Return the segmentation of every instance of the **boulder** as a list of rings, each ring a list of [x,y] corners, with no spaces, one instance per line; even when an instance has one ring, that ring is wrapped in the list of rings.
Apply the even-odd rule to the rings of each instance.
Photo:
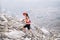
[[[56,33],[53,32],[48,30],[45,28],[41,28],[37,25],[35,25],[35,22],[32,26],[32,33],[31,33],[27,30],[28,31],[24,32],[21,30],[20,29],[26,24],[22,23],[24,22],[19,20],[15,17],[10,16],[3,14],[5,15],[1,15],[0,13],[1,17],[0,15],[0,40],[59,40],[60,35],[59,37],[60,34]],[[59,35],[56,35],[57,34]]]

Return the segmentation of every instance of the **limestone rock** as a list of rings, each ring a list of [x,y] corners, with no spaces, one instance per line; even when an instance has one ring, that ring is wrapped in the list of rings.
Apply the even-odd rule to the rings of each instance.
[[[52,32],[54,31],[50,31],[44,28],[40,28],[40,27],[34,24],[33,27],[35,28],[32,28],[32,33],[29,33],[29,31],[26,31],[26,33],[20,30],[25,24],[24,25],[21,21],[20,23],[20,20],[19,20],[14,17],[12,17],[7,15],[3,15],[1,16],[0,17],[0,40],[60,40],[60,34],[56,33],[54,32],[56,31]]]

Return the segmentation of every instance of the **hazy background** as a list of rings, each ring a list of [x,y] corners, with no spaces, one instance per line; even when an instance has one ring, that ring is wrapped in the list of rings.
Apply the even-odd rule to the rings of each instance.
[[[35,24],[41,27],[45,27],[45,28],[54,30],[55,28],[56,32],[58,30],[59,32],[60,26],[60,0],[0,0],[0,8],[1,12],[3,12],[13,16],[19,18],[19,19],[23,17],[22,14],[24,11],[27,11],[33,23],[34,21],[35,23]]]

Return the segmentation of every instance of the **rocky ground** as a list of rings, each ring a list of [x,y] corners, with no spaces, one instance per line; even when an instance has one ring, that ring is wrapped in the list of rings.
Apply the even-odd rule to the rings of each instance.
[[[21,22],[17,19],[14,17],[9,16],[4,14],[0,14],[0,40],[60,40],[60,33],[54,31],[46,30],[45,28],[41,28],[36,25],[32,23],[32,26],[35,28],[32,28],[32,33],[29,33],[28,29],[26,33],[21,30],[22,26],[24,25],[23,22]]]

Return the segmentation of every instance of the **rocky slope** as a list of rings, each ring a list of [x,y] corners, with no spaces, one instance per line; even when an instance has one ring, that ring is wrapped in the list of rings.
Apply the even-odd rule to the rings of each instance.
[[[29,33],[28,29],[26,33],[24,33],[21,29],[24,24],[22,24],[24,23],[19,21],[21,20],[16,19],[16,17],[9,16],[4,14],[0,14],[0,40],[60,40],[60,33],[54,32],[56,31],[51,31],[44,28],[41,28],[36,25],[34,24],[36,23],[32,23],[32,28],[33,26],[32,31],[32,33]]]

